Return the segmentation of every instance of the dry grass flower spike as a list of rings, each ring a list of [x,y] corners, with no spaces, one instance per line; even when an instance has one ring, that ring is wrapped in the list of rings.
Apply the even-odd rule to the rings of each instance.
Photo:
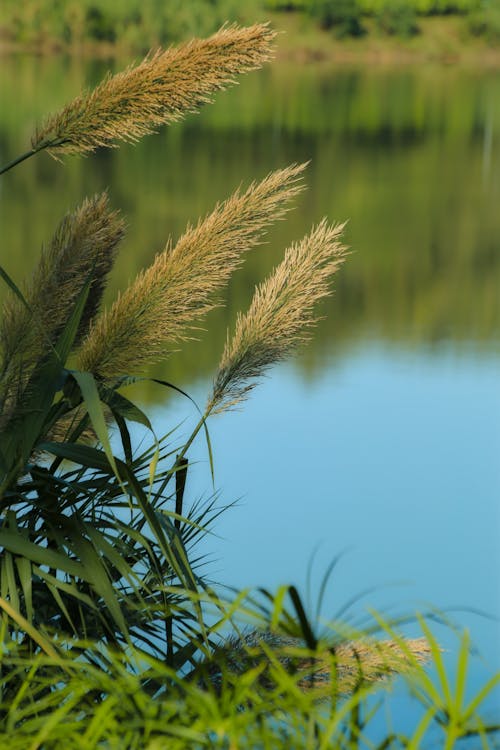
[[[300,242],[291,246],[286,252],[283,260],[269,277],[257,288],[247,313],[238,315],[235,332],[232,338],[228,338],[216,376],[212,393],[207,405],[206,414],[221,412],[242,402],[268,368],[272,365],[286,359],[310,338],[311,328],[317,320],[314,311],[316,304],[330,293],[330,279],[345,259],[346,247],[340,242],[344,224],[330,226],[325,219]]]
[[[149,53],[142,62],[114,75],[109,74],[95,89],[82,93],[35,131],[32,140],[33,153],[47,148],[53,155],[90,152],[100,147],[115,147],[120,141],[135,142],[145,135],[155,132],[160,125],[173,123],[189,113],[195,112],[203,105],[210,102],[214,93],[234,83],[236,75],[258,68],[271,57],[274,33],[267,24],[257,24],[248,27],[226,26],[207,39],[195,39],[176,47]]]
[[[237,191],[196,225],[188,227],[174,247],[170,243],[118,298],[113,305],[96,320],[87,338],[83,343],[79,358],[79,367],[109,379],[132,370],[136,373],[166,354],[167,347],[188,337],[188,328],[218,302],[214,294],[223,287],[234,270],[241,264],[244,253],[261,241],[268,225],[284,216],[292,200],[302,188],[300,180],[305,165],[294,165],[270,174],[259,183],[253,183],[243,192]]]

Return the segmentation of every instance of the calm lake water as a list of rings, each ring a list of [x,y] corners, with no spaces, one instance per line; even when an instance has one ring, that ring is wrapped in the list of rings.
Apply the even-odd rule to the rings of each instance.
[[[312,343],[300,358],[271,372],[242,411],[214,419],[211,426],[219,504],[239,502],[219,519],[202,551],[210,555],[214,580],[240,587],[294,582],[306,593],[308,567],[313,559],[310,594],[313,605],[328,562],[342,552],[324,601],[323,617],[333,616],[347,600],[368,590],[349,610],[354,618],[370,607],[393,614],[428,610],[430,605],[446,610],[457,625],[469,627],[481,657],[474,658],[469,675],[471,693],[485,676],[500,668],[500,387],[500,77],[497,72],[439,67],[349,69],[279,64],[247,77],[200,114],[137,145],[59,164],[42,154],[8,175],[0,185],[1,262],[17,281],[25,275],[62,214],[86,196],[109,186],[111,202],[125,212],[130,227],[113,279],[113,294],[167,242],[234,189],[291,162],[312,160],[306,175],[307,189],[288,218],[269,234],[269,242],[252,254],[229,288],[226,307],[206,319],[206,333],[155,371],[204,402],[225,338],[237,310],[246,308],[255,284],[276,264],[288,243],[303,236],[324,214],[333,220],[349,219],[347,238],[353,252],[337,279],[335,296],[321,310],[325,316]],[[70,99],[84,83],[99,81],[104,66],[20,58],[0,62],[0,151],[4,162],[26,148],[34,120]],[[188,434],[197,417],[186,401],[166,400],[164,391],[152,386],[136,394],[151,409],[159,435],[185,418],[179,434]],[[212,494],[206,453],[202,442],[194,448],[187,492],[192,499]],[[435,626],[452,670],[458,641],[450,631]],[[399,721],[410,723],[408,702],[398,698],[395,711]]]

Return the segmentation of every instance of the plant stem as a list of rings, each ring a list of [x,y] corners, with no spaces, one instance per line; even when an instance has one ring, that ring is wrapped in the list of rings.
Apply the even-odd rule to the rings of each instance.
[[[191,434],[191,435],[177,456],[175,461],[171,469],[156,494],[162,496],[170,480],[176,473],[179,469],[184,468],[187,462],[185,455],[200,430],[210,415],[212,409],[208,409],[201,417]],[[138,527],[139,531],[146,522],[144,517]]]
[[[41,149],[35,149],[33,148],[23,154],[7,164],[4,167],[0,168],[0,175],[8,171],[15,166],[37,153]]]
[[[169,475],[165,479],[162,484],[158,494],[163,494],[171,478],[184,463],[184,457],[195,438],[210,414],[208,410],[200,419],[188,440],[183,447],[178,455]]]

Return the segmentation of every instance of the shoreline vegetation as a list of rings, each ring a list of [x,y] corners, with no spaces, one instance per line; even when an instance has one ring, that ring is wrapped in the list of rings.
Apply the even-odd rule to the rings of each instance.
[[[201,36],[211,33],[225,23],[267,21],[279,32],[276,53],[277,59],[310,62],[389,64],[407,64],[427,62],[500,67],[500,7],[490,0],[339,0],[248,0],[244,4],[231,0],[197,0],[186,7],[175,0],[160,5],[154,0],[141,3],[137,0],[117,4],[101,0],[70,1],[60,6],[48,0],[20,4],[7,0],[0,12],[0,55],[16,53],[45,54],[68,54],[73,56],[109,58],[143,54],[152,48],[170,45],[192,36]]]

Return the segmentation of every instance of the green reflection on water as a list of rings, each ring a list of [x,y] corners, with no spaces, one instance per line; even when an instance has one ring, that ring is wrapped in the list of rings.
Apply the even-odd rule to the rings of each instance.
[[[239,185],[261,177],[271,169],[295,161],[312,160],[306,178],[308,189],[288,218],[271,232],[268,244],[252,253],[229,287],[226,307],[211,314],[200,339],[174,354],[158,372],[184,387],[214,371],[228,327],[238,309],[245,308],[255,284],[277,263],[286,244],[306,234],[311,224],[326,215],[333,220],[350,220],[347,236],[354,252],[338,277],[335,297],[325,306],[327,317],[298,366],[313,374],[331,354],[376,337],[403,347],[428,346],[444,340],[480,350],[498,351],[500,278],[500,80],[494,72],[448,68],[354,69],[278,64],[245,78],[199,114],[136,145],[82,159],[68,159],[63,167],[42,154],[4,177],[0,186],[0,217],[3,241],[2,264],[19,281],[36,260],[41,243],[48,240],[61,215],[87,195],[109,186],[112,204],[124,210],[130,226],[113,278],[113,295],[164,246],[168,236],[178,237],[188,221],[194,221]],[[83,85],[97,82],[105,69],[104,62],[88,64],[23,57],[3,60],[0,70],[0,147],[3,163],[27,147],[33,122],[71,98]]]

